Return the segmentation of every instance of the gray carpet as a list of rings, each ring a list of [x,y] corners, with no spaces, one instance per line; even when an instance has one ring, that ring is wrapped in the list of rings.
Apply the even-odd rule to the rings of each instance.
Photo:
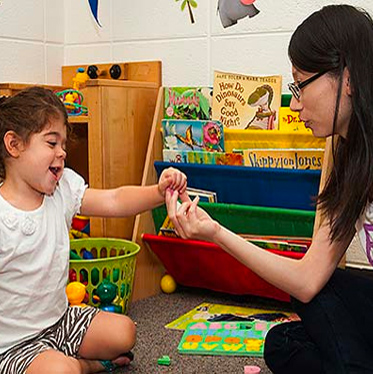
[[[270,374],[271,372],[266,366],[262,358],[231,356],[180,355],[177,350],[183,331],[167,329],[164,326],[204,302],[240,306],[254,308],[267,308],[284,311],[289,310],[289,304],[266,299],[247,296],[240,297],[203,290],[183,288],[170,295],[162,294],[133,303],[130,308],[129,315],[137,324],[137,343],[133,350],[135,358],[130,367],[118,370],[114,373],[139,373],[144,374],[163,373],[186,374],[244,374],[244,365],[258,365],[261,369],[261,374]],[[157,359],[167,354],[171,359],[171,366],[161,366],[157,364]]]

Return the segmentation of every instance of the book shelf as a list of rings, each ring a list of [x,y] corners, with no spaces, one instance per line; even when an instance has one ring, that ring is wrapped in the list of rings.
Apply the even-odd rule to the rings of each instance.
[[[146,212],[136,217],[132,239],[141,245],[142,267],[138,269],[140,273],[145,273],[149,276],[145,279],[136,279],[137,288],[141,289],[141,294],[135,295],[140,298],[150,296],[160,292],[160,280],[165,271],[163,263],[158,258],[147,245],[149,241],[149,236],[156,234],[156,226],[155,228],[153,217],[151,212]],[[158,94],[157,103],[148,145],[142,181],[142,185],[149,185],[157,182],[157,174],[154,166],[156,162],[162,160],[162,153],[163,143],[161,133],[163,114],[164,116],[164,88],[160,87]],[[330,141],[326,141],[326,149],[323,163],[323,167],[318,180],[320,184],[317,184],[315,192],[324,184],[330,171]],[[321,222],[322,218],[317,211],[314,216],[314,224],[310,231],[308,229],[309,236],[312,236],[312,229],[315,233]],[[229,142],[235,137],[237,133],[229,133],[231,134],[224,139]],[[320,142],[316,139],[317,148],[320,148]],[[142,234],[145,234],[144,239],[146,243],[142,240]],[[278,298],[284,300],[283,294]],[[236,264],[236,266],[244,266],[241,264]],[[302,137],[307,135],[301,134]],[[199,283],[200,288],[202,283]],[[251,274],[255,277],[254,273]]]

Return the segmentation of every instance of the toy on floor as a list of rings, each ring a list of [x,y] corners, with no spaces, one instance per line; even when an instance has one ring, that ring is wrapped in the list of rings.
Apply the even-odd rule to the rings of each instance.
[[[169,294],[175,292],[177,285],[174,279],[171,275],[167,274],[162,277],[160,285],[163,292]]]
[[[85,307],[87,305],[83,302],[86,296],[86,289],[85,285],[79,282],[75,281],[70,283],[66,286],[66,293],[69,303],[70,307],[71,306]]]
[[[162,357],[157,360],[158,365],[170,366],[169,365],[171,364],[171,360],[169,356],[167,355],[163,355]]]
[[[100,301],[100,309],[105,311],[117,313],[122,313],[122,307],[114,303],[114,302],[118,295],[118,286],[111,282],[106,279],[104,279],[99,285],[96,290],[94,297],[93,295],[94,300]]]
[[[277,323],[271,322],[198,322],[189,325],[185,331],[178,346],[178,351],[183,354],[218,355],[230,355],[263,356],[264,342],[265,337],[269,329]]]
[[[258,374],[262,371],[261,370],[258,366],[252,365],[248,365],[250,366],[245,366],[244,369],[244,374]]]

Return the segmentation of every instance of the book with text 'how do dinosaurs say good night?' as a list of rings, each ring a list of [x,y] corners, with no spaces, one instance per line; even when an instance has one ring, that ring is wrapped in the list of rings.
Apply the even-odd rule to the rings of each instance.
[[[279,110],[281,103],[281,96],[282,78],[280,75],[266,76],[257,76],[215,71],[214,78],[212,108],[212,119],[220,121],[225,128],[234,129],[254,129],[273,130],[278,129]]]

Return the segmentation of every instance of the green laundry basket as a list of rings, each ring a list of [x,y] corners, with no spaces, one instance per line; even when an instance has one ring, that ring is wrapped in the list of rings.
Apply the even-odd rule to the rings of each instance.
[[[122,313],[127,314],[132,291],[136,261],[136,256],[140,249],[140,246],[134,242],[122,239],[104,238],[87,238],[83,239],[76,239],[70,240],[70,248],[71,258],[81,256],[81,259],[70,259],[70,282],[73,273],[77,280],[85,284],[89,297],[88,304],[94,306],[100,306],[95,297],[97,288],[104,279],[106,279],[117,286],[117,296],[113,303],[121,307]],[[92,255],[93,259],[83,259],[86,250]]]

